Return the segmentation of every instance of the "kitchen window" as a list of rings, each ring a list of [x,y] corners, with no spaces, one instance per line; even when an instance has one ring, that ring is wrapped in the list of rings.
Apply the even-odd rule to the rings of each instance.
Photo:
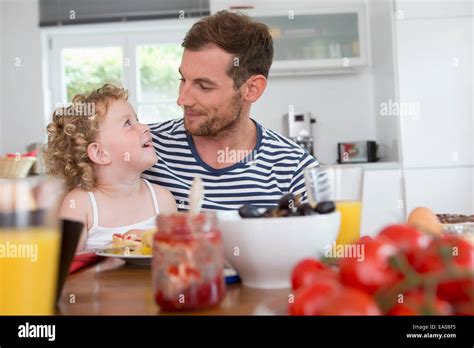
[[[185,19],[178,21],[151,21],[144,24],[128,23],[81,26],[62,28],[45,29],[43,34],[45,90],[45,121],[48,122],[54,109],[70,102],[75,94],[96,89],[106,83],[121,85],[129,90],[129,100],[143,123],[153,123],[181,117],[182,112],[176,103],[179,85],[179,75],[178,70],[183,50],[181,43],[186,33],[197,19]]]
[[[122,68],[123,54],[121,47],[75,47],[71,48],[64,48],[61,52],[61,72],[64,77],[61,84],[62,89],[62,93],[65,93],[67,102],[71,102],[74,95],[92,90],[105,83],[122,84],[123,78],[123,70]]]
[[[149,121],[149,123],[156,122],[155,118],[162,120],[180,117],[181,111],[176,102],[179,86],[179,75],[178,70],[183,50],[180,44],[163,44],[161,45],[141,45],[136,47],[138,77],[137,88],[138,113],[143,120]]]

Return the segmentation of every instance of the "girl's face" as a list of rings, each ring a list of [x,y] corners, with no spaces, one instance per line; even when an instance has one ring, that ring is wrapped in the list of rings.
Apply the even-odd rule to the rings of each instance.
[[[139,123],[137,116],[132,107],[126,100],[122,99],[115,100],[110,99],[108,109],[103,121],[101,122],[99,134],[97,142],[101,144],[104,151],[108,153],[112,165],[117,166],[118,171],[128,169],[140,173],[154,165],[158,159],[152,143],[152,137],[148,126],[144,124]]]

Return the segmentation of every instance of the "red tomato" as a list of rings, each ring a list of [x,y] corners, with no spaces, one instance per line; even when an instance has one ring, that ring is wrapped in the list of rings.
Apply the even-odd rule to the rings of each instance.
[[[374,241],[374,240],[375,239],[370,236],[367,235],[362,237],[358,240],[357,244],[358,243],[364,243]]]
[[[320,309],[317,314],[322,315],[381,315],[380,311],[377,305],[371,297],[364,292],[357,289],[346,287],[337,292],[334,296],[330,297],[326,303]]]
[[[404,252],[409,252],[414,250],[426,248],[430,241],[430,237],[427,235],[419,231],[413,227],[406,225],[390,225],[382,230],[377,237],[377,240],[381,240],[385,239],[392,242],[397,249]]]
[[[460,302],[455,304],[454,309],[454,315],[470,316],[474,316],[474,301],[469,301],[465,302]]]
[[[396,249],[392,245],[381,241],[369,239],[361,239],[357,244],[363,245],[362,254],[363,258],[354,257],[348,258],[344,258],[341,263],[340,273],[340,277],[343,284],[362,290],[370,294],[375,293],[379,288],[393,284],[399,279],[398,273],[389,267],[388,258],[396,253]]]
[[[412,315],[449,315],[452,313],[452,309],[449,303],[441,300],[439,298],[435,298],[431,303],[421,290],[415,290],[404,295],[402,303],[398,303],[388,311],[387,315],[405,316]]]
[[[326,269],[326,266],[322,264],[319,260],[310,258],[306,258],[299,262],[293,269],[291,281],[293,290],[297,290],[299,288],[303,286],[308,286],[314,283],[318,278],[318,272]]]
[[[310,286],[303,287],[296,291],[293,303],[290,303],[289,311],[291,315],[295,315],[299,316],[304,315],[316,315],[321,307],[327,302],[328,298],[335,295],[340,290],[341,286],[336,280],[329,278],[325,278]]]
[[[412,263],[414,268],[421,273],[447,273],[447,268],[446,261],[442,258],[442,253],[446,253],[447,255],[451,255],[451,260],[456,270],[474,271],[474,247],[468,242],[455,236],[447,235],[432,241],[426,250],[416,254]],[[449,280],[441,282],[438,286],[437,293],[441,299],[451,302],[457,302],[468,301],[474,297],[474,273],[470,273],[465,279]]]
[[[425,252],[419,254],[419,256],[415,259],[414,266],[419,272],[425,273],[427,272],[443,270],[446,266],[441,256],[443,252],[450,253],[451,259],[456,266],[469,269],[474,269],[474,247],[468,242],[458,237],[451,235],[445,235],[440,238],[432,240]]]
[[[455,280],[443,282],[438,285],[437,294],[440,298],[453,303],[468,301],[474,299],[474,281],[471,275],[471,279],[467,279]]]

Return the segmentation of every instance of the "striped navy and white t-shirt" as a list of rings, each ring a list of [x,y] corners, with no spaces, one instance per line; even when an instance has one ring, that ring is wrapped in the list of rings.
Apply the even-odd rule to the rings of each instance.
[[[203,210],[235,210],[246,204],[251,204],[263,206],[272,206],[276,205],[281,196],[287,193],[302,194],[303,200],[306,200],[306,191],[304,183],[303,169],[307,167],[318,166],[317,160],[294,142],[264,127],[255,121],[258,136],[256,148],[251,152],[243,160],[223,169],[214,169],[202,161],[196,150],[192,137],[185,130],[183,118],[150,125],[153,143],[159,159],[153,167],[143,173],[142,176],[152,182],[168,189],[174,195],[179,210],[188,210],[188,197],[194,176],[200,176],[204,185],[204,193]],[[221,156],[229,156],[222,152]]]

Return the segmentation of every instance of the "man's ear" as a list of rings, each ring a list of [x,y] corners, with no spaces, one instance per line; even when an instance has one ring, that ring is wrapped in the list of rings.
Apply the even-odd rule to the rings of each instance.
[[[244,84],[245,88],[242,92],[245,101],[252,103],[258,100],[263,93],[266,87],[267,82],[265,76],[261,75],[254,75],[249,78]]]
[[[101,165],[107,165],[111,163],[111,160],[109,155],[104,149],[101,144],[95,143],[90,143],[87,148],[87,152],[88,156],[92,162]]]

